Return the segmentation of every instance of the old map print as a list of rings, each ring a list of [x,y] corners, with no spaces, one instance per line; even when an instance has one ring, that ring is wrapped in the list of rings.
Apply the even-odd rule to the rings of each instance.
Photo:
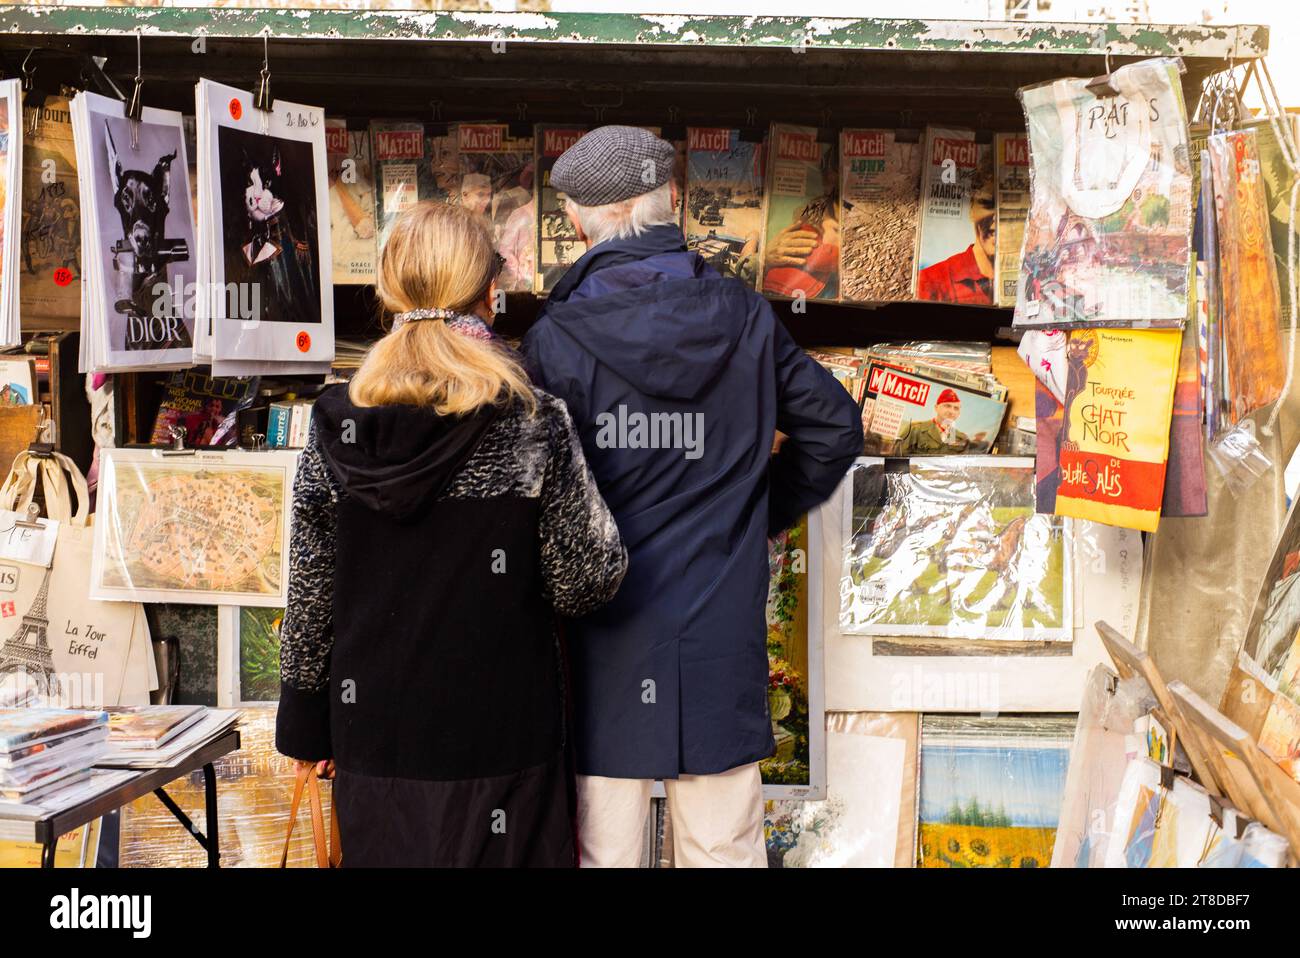
[[[285,589],[286,504],[292,473],[292,455],[230,453],[190,458],[155,458],[152,451],[113,450],[102,488],[106,497],[97,526],[95,590],[101,598],[130,598],[145,601],[168,599],[190,602],[220,602],[237,596],[244,604],[283,605]]]

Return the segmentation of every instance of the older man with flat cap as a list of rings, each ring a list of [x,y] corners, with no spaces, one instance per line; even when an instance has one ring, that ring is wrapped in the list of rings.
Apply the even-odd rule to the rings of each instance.
[[[568,628],[575,714],[580,856],[583,866],[632,866],[638,862],[653,780],[664,780],[671,816],[677,866],[766,866],[759,762],[775,751],[768,706],[765,608],[768,585],[767,537],[787,528],[831,493],[863,446],[860,416],[847,391],[796,346],[767,301],[736,279],[722,277],[687,248],[675,212],[672,146],[640,127],[606,126],[587,133],[556,162],[550,176],[587,251],[558,282],[522,347],[538,385],[566,401],[601,492],[618,522],[630,555],[629,571],[614,602]],[[775,433],[788,437],[772,455]]]

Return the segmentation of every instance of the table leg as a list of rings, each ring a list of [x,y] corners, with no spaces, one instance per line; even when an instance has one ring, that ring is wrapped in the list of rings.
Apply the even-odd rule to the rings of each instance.
[[[57,848],[58,837],[54,836],[51,840],[42,842],[41,861],[41,868],[54,868],[55,862],[55,855]]]
[[[213,764],[209,763],[203,766],[207,823],[206,832],[206,844],[208,855],[208,868],[219,868],[219,860],[220,856],[219,847],[218,812],[215,772]]]

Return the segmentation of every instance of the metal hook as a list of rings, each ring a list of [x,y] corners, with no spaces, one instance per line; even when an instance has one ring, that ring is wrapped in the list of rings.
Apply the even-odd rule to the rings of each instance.
[[[139,149],[139,128],[143,110],[142,101],[142,50],[141,27],[136,27],[137,51],[137,68],[133,83],[132,93],[126,108],[126,115],[130,121],[130,144],[133,149]]]
[[[258,87],[254,100],[255,108],[265,113],[271,112],[273,108],[273,100],[270,87],[269,54],[269,27],[262,32],[264,43],[264,54]]]
[[[23,60],[20,70],[21,74],[21,88],[23,92],[31,91],[33,84],[34,67],[29,69],[29,63],[37,48],[32,48]]]

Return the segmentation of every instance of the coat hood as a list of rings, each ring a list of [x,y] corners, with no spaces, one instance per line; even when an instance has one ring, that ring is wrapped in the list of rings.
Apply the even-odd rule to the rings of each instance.
[[[402,519],[414,514],[438,497],[476,449],[500,410],[488,405],[467,416],[441,416],[426,407],[407,405],[357,407],[349,399],[346,384],[327,389],[314,404],[313,417],[324,458],[344,489],[367,508]]]
[[[722,278],[695,253],[686,250],[678,227],[653,227],[638,237],[609,241],[592,248],[565,274],[545,306],[544,315],[580,347],[646,395],[681,401],[695,399],[715,381],[735,349],[751,316],[752,308],[748,289],[737,280]]]

